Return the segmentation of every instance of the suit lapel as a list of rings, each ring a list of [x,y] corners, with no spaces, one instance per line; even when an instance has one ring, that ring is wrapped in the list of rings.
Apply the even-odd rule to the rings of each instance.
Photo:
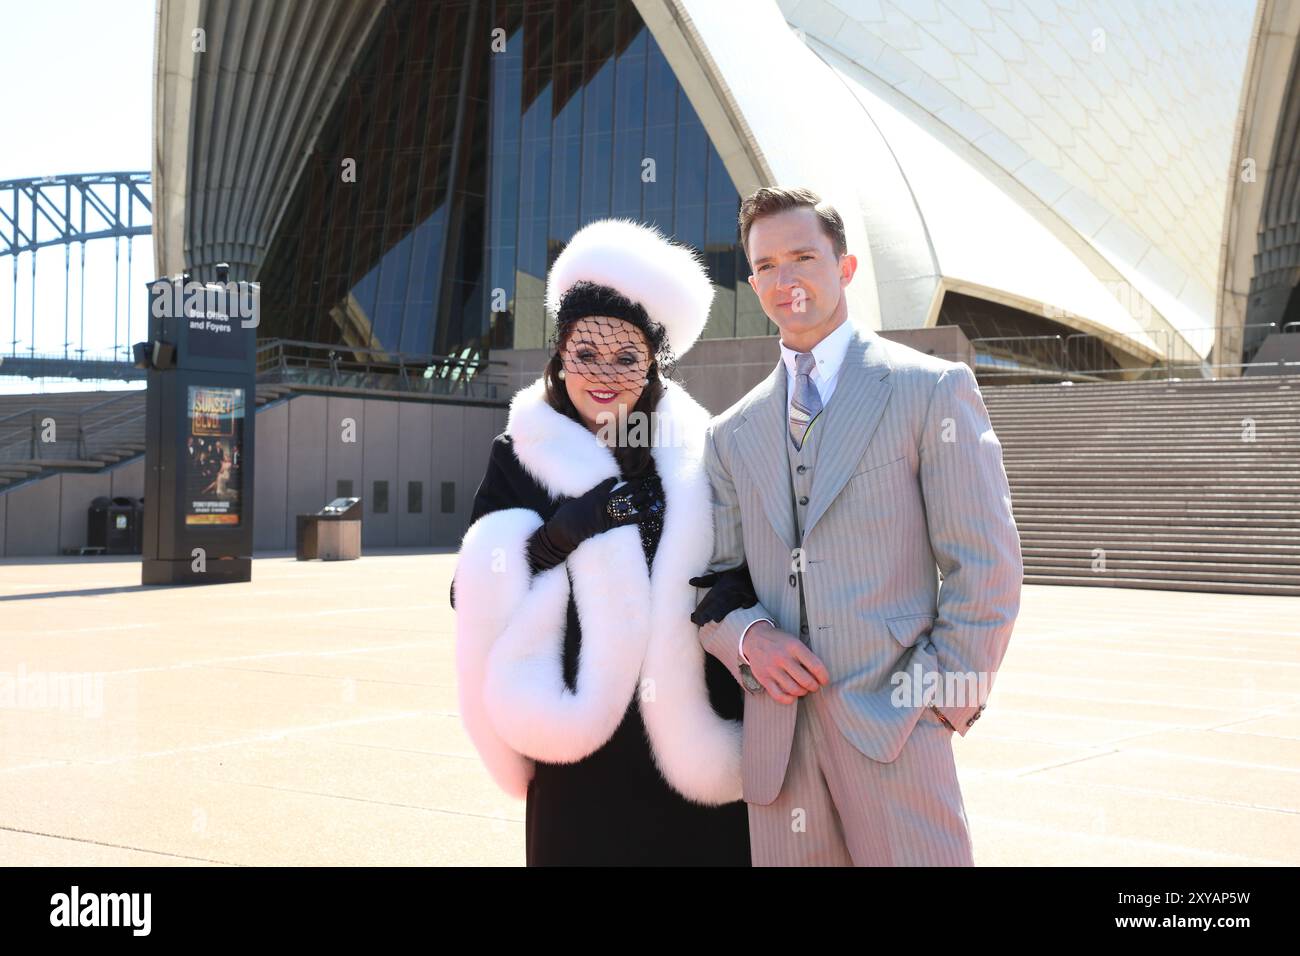
[[[795,521],[791,503],[788,456],[783,443],[789,440],[787,418],[787,384],[784,364],[779,358],[775,369],[762,384],[758,394],[745,412],[744,420],[734,434],[742,465],[753,478],[762,501],[764,512],[779,538],[792,550],[795,546]]]
[[[893,387],[888,378],[891,370],[879,336],[856,328],[847,348],[833,395],[823,410],[818,427],[822,429],[804,533],[806,537],[843,488],[866,449],[880,421]],[[767,518],[780,539],[792,550],[797,546],[795,515],[791,498],[788,455],[784,442],[789,442],[786,369],[779,359],[771,375],[763,382],[735,435],[742,463],[756,482]]]
[[[824,430],[820,440],[803,535],[805,539],[848,481],[866,449],[879,423],[892,390],[888,377],[891,370],[879,337],[856,329],[846,351],[833,393],[821,415],[826,419],[820,425]],[[788,469],[786,454],[781,454],[780,461],[783,471]],[[791,510],[787,493],[786,510]]]

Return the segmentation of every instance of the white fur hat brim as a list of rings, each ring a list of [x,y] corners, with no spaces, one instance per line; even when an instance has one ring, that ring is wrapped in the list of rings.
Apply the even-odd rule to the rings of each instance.
[[[706,324],[715,291],[702,262],[692,249],[666,239],[656,228],[626,219],[604,219],[589,223],[577,232],[557,258],[549,273],[545,307],[556,317],[564,294],[581,280],[609,287],[643,307],[651,321],[664,326],[673,356],[679,359],[694,345]]]

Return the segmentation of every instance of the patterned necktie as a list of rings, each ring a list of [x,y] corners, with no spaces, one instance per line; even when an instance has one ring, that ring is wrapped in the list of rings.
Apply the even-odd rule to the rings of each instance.
[[[823,407],[820,394],[810,378],[810,374],[815,363],[814,356],[810,353],[795,353],[796,377],[794,390],[789,411],[789,426],[791,439],[796,449],[800,450],[807,433]]]

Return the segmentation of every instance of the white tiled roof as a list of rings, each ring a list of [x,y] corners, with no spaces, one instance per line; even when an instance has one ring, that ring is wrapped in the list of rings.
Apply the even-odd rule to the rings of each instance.
[[[1172,324],[1186,329],[1211,325],[1233,132],[1254,11],[1254,0],[1182,0],[1178,3],[1065,0],[776,0],[786,20],[824,60],[833,50],[930,116],[918,121],[938,123],[970,142],[1085,239]]]

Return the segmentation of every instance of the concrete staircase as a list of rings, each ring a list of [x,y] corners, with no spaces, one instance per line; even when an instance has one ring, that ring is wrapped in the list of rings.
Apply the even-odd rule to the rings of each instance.
[[[145,449],[145,391],[138,390],[113,393],[99,391],[0,396],[0,421],[6,424],[0,431],[0,492],[16,484],[57,472],[92,472],[142,454]],[[57,442],[37,442],[38,457],[32,457],[31,431],[33,418],[38,422],[47,416],[55,421]],[[256,396],[257,408],[281,398],[293,390],[288,385],[258,384]]]
[[[1216,381],[982,386],[982,392],[1002,448],[1024,555],[1026,583],[1300,595],[1300,376]]]

